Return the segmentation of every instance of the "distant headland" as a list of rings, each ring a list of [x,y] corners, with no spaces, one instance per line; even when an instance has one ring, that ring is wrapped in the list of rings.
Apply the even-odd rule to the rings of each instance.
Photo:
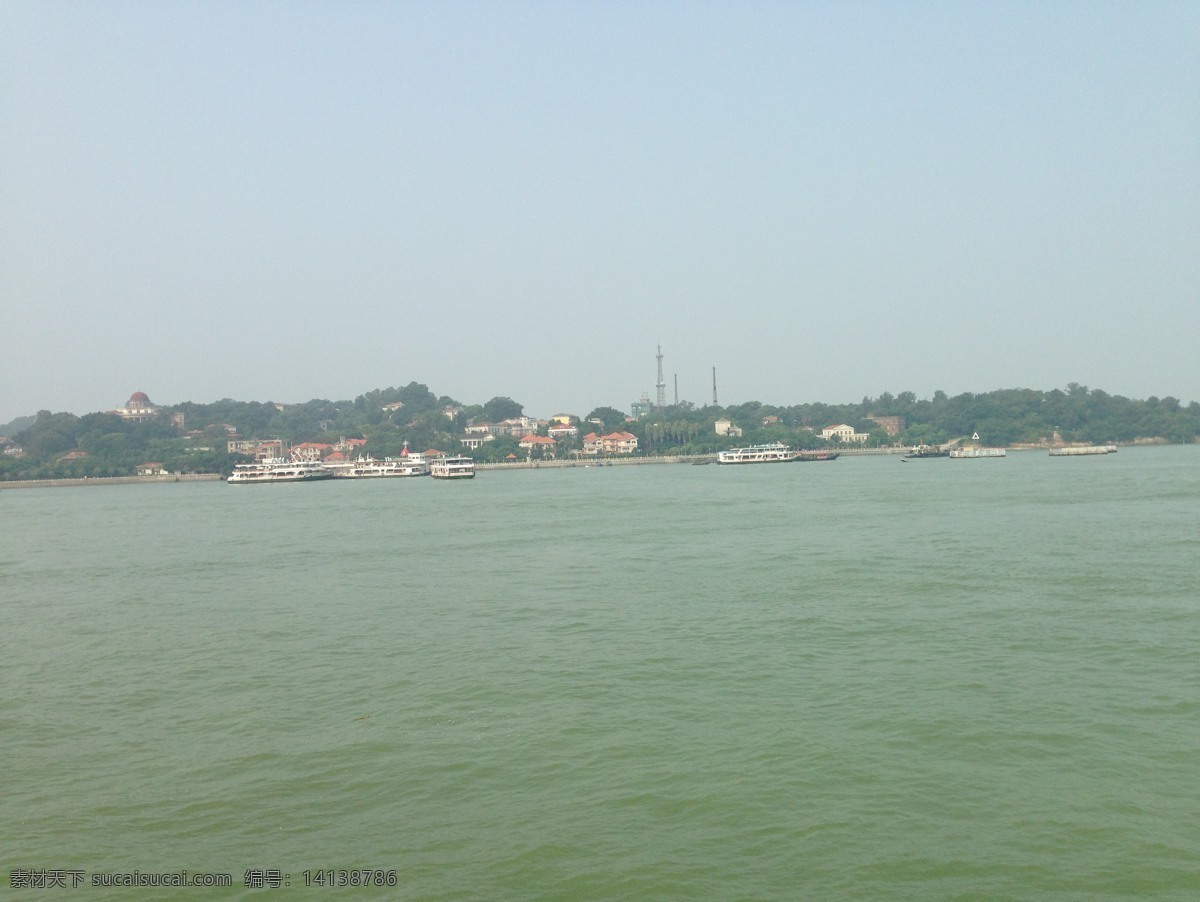
[[[911,392],[888,393],[853,404],[807,403],[781,406],[757,401],[728,406],[699,405],[686,401],[659,407],[642,398],[628,412],[613,407],[558,413],[544,419],[527,416],[521,403],[500,395],[483,404],[465,404],[414,381],[402,387],[372,390],[347,401],[312,400],[296,404],[232,400],[157,406],[141,389],[113,409],[81,415],[43,410],[0,427],[0,481],[119,477],[157,479],[173,475],[228,474],[236,463],[259,457],[290,456],[322,461],[395,457],[409,450],[467,453],[482,464],[524,461],[710,455],[740,445],[779,442],[791,447],[881,449],[941,444],[977,434],[994,447],[1058,447],[1075,444],[1192,443],[1200,437],[1200,405],[1169,397],[1134,400],[1077,384],[1054,390],[1010,389],[950,396],[940,391],[923,400]]]

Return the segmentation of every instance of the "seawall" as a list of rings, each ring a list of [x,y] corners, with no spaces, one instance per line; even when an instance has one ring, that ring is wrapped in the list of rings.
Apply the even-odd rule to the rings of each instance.
[[[0,481],[0,490],[15,488],[37,488],[114,485],[218,481],[222,478],[220,474],[170,474],[163,476],[96,477],[57,479]]]

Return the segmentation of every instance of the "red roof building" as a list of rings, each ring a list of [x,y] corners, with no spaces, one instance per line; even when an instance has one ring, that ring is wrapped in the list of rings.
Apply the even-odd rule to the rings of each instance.
[[[588,433],[583,440],[583,453],[588,454],[606,453],[611,454],[633,454],[638,448],[638,439],[633,434],[626,432],[615,432],[599,437],[594,433]]]
[[[305,442],[290,449],[290,453],[292,457],[298,460],[315,461],[320,461],[333,450],[332,445],[324,443]]]

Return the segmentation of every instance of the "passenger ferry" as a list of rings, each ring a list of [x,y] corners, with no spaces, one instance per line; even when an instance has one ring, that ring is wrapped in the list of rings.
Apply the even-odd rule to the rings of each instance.
[[[800,459],[800,452],[793,451],[781,443],[771,443],[743,448],[736,448],[718,452],[718,464],[742,464],[765,463],[790,462]]]
[[[424,459],[415,455],[410,455],[398,459],[388,458],[377,460],[370,458],[361,458],[355,461],[349,476],[356,478],[394,477],[407,477],[424,476],[429,474],[429,468]]]
[[[447,456],[433,459],[429,464],[429,475],[438,479],[466,479],[475,477],[475,462],[473,458],[461,456]]]
[[[292,461],[280,459],[269,459],[251,464],[238,464],[226,481],[230,484],[251,484],[266,483],[307,482],[333,478],[333,472],[319,462],[307,461]]]

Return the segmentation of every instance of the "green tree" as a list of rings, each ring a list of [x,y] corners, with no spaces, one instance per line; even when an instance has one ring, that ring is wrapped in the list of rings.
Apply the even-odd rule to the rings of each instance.
[[[480,462],[502,462],[506,460],[509,454],[514,454],[520,459],[524,459],[525,455],[516,438],[510,435],[497,436],[493,441],[486,442],[468,454]]]
[[[507,397],[496,396],[483,405],[483,412],[488,422],[496,423],[506,419],[511,419],[520,417],[524,414],[522,405]]]
[[[605,431],[612,431],[620,428],[624,428],[626,424],[626,415],[621,411],[611,407],[597,407],[584,419],[589,420],[598,419],[603,423]]]
[[[76,431],[79,418],[67,412],[54,414],[47,410],[38,411],[34,425],[16,437],[18,442],[28,454],[35,457],[44,458],[62,454],[77,447]]]

